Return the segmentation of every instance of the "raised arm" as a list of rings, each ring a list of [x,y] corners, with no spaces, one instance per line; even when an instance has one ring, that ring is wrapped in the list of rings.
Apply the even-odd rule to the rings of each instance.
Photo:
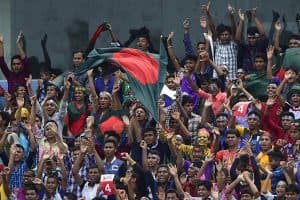
[[[34,135],[32,131],[32,124],[28,123],[26,123],[25,126],[25,128],[28,134],[30,149],[30,151],[35,152],[37,149],[37,145]]]
[[[75,181],[78,185],[81,185],[82,184],[84,180],[82,178],[79,174],[79,171],[82,165],[84,159],[84,155],[87,153],[88,147],[82,144],[80,146],[80,153],[76,160],[75,161],[73,166],[72,171]]]
[[[4,57],[4,47],[3,42],[4,44],[4,38],[2,34],[0,32],[0,57]]]
[[[61,171],[62,177],[61,185],[64,190],[66,190],[68,186],[68,182],[67,184],[68,178],[68,173],[66,168],[64,164],[64,154],[59,154],[56,156],[58,161],[58,166],[59,166]]]
[[[47,35],[46,32],[41,40],[41,44],[44,58],[45,66],[49,69],[51,70],[52,69],[51,66],[51,60],[46,46],[47,40]]]
[[[274,47],[276,51],[281,52],[280,44],[280,40],[282,27],[280,21],[281,20],[279,20],[275,22],[274,25],[275,32],[274,37]]]
[[[147,153],[147,145],[145,141],[143,139],[140,143],[140,147],[142,148],[142,166],[144,171],[148,171],[149,170],[148,166]]]
[[[243,27],[244,25],[245,15],[241,10],[240,8],[238,12],[239,18],[239,22],[236,32],[235,36],[235,40],[240,43],[242,40]]]
[[[237,83],[238,83],[238,87],[241,91],[242,92],[245,94],[249,101],[250,100],[254,100],[254,98],[244,87],[244,86],[243,82],[240,78]]]
[[[273,60],[274,46],[269,46],[267,50],[267,57],[268,61],[267,66],[267,78],[268,80],[272,80],[273,76],[272,72]]]
[[[178,176],[178,172],[177,167],[171,164],[168,165],[169,171],[169,172],[173,178],[175,183],[176,189],[180,197],[180,199],[183,199],[184,197],[184,192]]]
[[[211,31],[214,37],[216,37],[216,35],[217,35],[215,26],[210,12],[210,6],[211,2],[209,1],[207,5],[202,5],[202,9],[204,13],[205,13],[207,17],[207,21]]]
[[[20,35],[18,35],[16,44],[17,48],[18,51],[20,55],[22,60],[26,58],[26,54],[24,50],[24,46],[23,41],[24,36],[21,30],[19,34]]]
[[[177,58],[176,59],[176,55],[174,51],[172,43],[172,39],[174,35],[174,32],[171,32],[168,37],[167,40],[167,50],[171,60],[176,70],[176,71],[180,71],[181,67],[181,66]]]
[[[193,55],[195,52],[194,51],[190,37],[189,31],[190,29],[190,23],[189,18],[186,18],[183,23],[184,33],[184,38],[183,40],[185,48],[185,54],[188,55]]]
[[[252,8],[251,12],[252,14],[252,16],[257,28],[260,35],[260,37],[265,37],[266,35],[266,33],[263,25],[259,19],[258,20],[257,13],[257,6],[256,8]]]
[[[235,11],[234,7],[232,7],[229,3],[227,8],[231,24],[232,35],[235,35],[236,34],[236,30],[237,30],[236,24],[234,16],[235,15]]]

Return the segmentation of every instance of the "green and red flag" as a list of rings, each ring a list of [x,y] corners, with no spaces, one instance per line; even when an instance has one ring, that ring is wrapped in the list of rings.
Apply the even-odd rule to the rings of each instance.
[[[145,107],[157,122],[159,118],[158,109],[158,99],[166,77],[167,56],[166,51],[161,38],[160,47],[160,54],[153,54],[130,48],[120,48],[116,47],[112,48],[105,48],[95,49],[89,54],[85,63],[75,71],[75,75],[79,75],[84,73],[88,70],[94,68],[101,72],[101,75],[105,75],[110,74],[120,69],[128,74],[129,84],[135,96]]]

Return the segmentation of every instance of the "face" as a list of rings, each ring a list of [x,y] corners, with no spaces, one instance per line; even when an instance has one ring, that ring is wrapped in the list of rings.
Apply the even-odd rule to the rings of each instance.
[[[159,183],[163,183],[167,182],[167,181],[169,177],[169,175],[168,168],[164,167],[160,167],[159,169],[158,167],[157,176],[157,182]]]
[[[267,151],[271,149],[272,147],[272,142],[270,137],[266,136],[263,135],[260,139],[260,142],[261,148],[263,151]]]
[[[96,168],[90,168],[88,172],[89,180],[91,183],[97,183],[99,181],[100,175],[99,170]]]
[[[193,163],[188,169],[188,176],[192,178],[192,177],[196,177],[199,170],[197,167],[193,166]]]
[[[259,118],[254,116],[249,116],[247,120],[248,122],[249,129],[252,130],[258,128],[259,124]]]
[[[282,126],[284,130],[289,130],[291,128],[293,121],[291,117],[289,116],[282,116],[281,121]]]
[[[197,53],[200,54],[200,53],[205,51],[206,49],[206,45],[204,44],[200,44],[202,43],[198,44],[197,49]]]
[[[20,59],[13,59],[12,62],[12,71],[16,73],[18,73],[22,71],[23,69],[23,65]]]
[[[110,158],[114,157],[114,156],[116,152],[116,148],[114,144],[115,143],[109,142],[107,143],[105,143],[104,148],[104,153],[106,158]]]
[[[14,155],[14,161],[21,161],[23,159],[24,155],[23,149],[19,147],[17,147]]]
[[[156,139],[156,137],[154,133],[152,132],[154,131],[148,131],[150,132],[145,132],[144,135],[144,139],[147,145],[151,145],[151,144],[155,143]]]
[[[26,200],[38,200],[39,198],[39,197],[35,190],[26,190],[25,196]]]
[[[80,150],[74,150],[72,155],[72,159],[75,161],[78,157],[80,153]]]
[[[48,140],[51,139],[55,138],[55,134],[57,133],[57,127],[55,123],[53,122],[49,122],[45,128],[45,136]],[[51,129],[53,128],[54,130]]]
[[[201,128],[198,133],[197,142],[198,145],[203,146],[207,146],[209,142],[209,138],[207,134],[206,133],[202,133]]]
[[[243,80],[245,76],[245,72],[239,71],[239,73],[238,71],[236,75],[237,79],[239,79]]]
[[[187,114],[190,115],[192,113],[193,109],[193,103],[186,103],[183,107]]]
[[[291,48],[299,48],[300,46],[300,41],[295,39],[291,39],[290,41],[289,39],[288,47]]]
[[[45,102],[46,110],[48,113],[48,115],[52,116],[56,111],[56,109],[57,109],[55,104],[50,100],[49,100]]]
[[[249,194],[242,194],[241,196],[241,200],[252,200],[252,196]]]
[[[279,181],[276,187],[276,194],[280,197],[284,197],[286,190],[286,184],[284,184],[280,182]]]
[[[169,89],[174,90],[176,90],[176,87],[174,83],[174,77],[169,77],[166,81],[166,85]]]
[[[44,73],[40,73],[40,78],[44,81],[48,81],[52,78],[51,77],[50,73],[46,73],[42,72]]]
[[[75,95],[74,93],[75,98],[75,101],[79,101],[77,102],[82,101],[84,100],[84,95],[83,91],[77,90],[75,90]]]
[[[212,83],[210,84],[209,85],[209,93],[210,93],[214,96],[216,96],[219,92],[219,87],[216,85],[218,84]]]
[[[167,193],[166,198],[166,200],[179,200],[179,198],[178,198],[176,193]]]
[[[256,71],[263,71],[265,68],[266,64],[263,58],[258,57],[256,58],[255,59],[255,63],[254,63]]]
[[[200,162],[204,157],[205,159],[204,151],[199,148],[194,148],[192,154],[192,162]]]
[[[296,75],[295,71],[291,70],[288,70],[288,72],[287,70],[285,74],[288,74],[290,76],[287,81],[289,84],[290,82],[290,84],[295,82],[297,77],[297,73]]]
[[[26,88],[22,86],[19,86],[17,90],[17,95],[16,96],[20,97],[24,97],[26,93]]]
[[[46,191],[51,194],[54,194],[58,185],[58,183],[56,179],[52,177],[51,177],[47,179],[45,187]]]
[[[99,105],[101,109],[105,109],[109,108],[111,104],[110,101],[111,101],[110,97],[109,97],[106,95],[100,95],[99,100]]]
[[[237,136],[233,134],[227,134],[226,139],[226,143],[227,143],[229,147],[237,146],[238,142],[239,141]]]
[[[298,198],[298,194],[294,192],[286,192],[286,196],[285,194],[286,200],[297,200]]]
[[[25,173],[24,171],[23,178],[23,182],[24,184],[28,184],[32,183],[32,182],[34,178],[34,174],[30,171],[26,171]]]
[[[149,45],[149,44],[148,40],[144,37],[139,37],[137,40],[137,48],[142,51],[148,51]]]
[[[229,43],[231,39],[231,34],[227,31],[223,31],[225,32],[220,33],[219,38],[222,44],[228,44]]]
[[[248,36],[248,42],[250,46],[255,46],[257,42],[257,37],[253,36]]]
[[[227,120],[221,119],[219,118],[216,120],[217,126],[221,132],[222,131],[227,127]]]
[[[273,167],[273,169],[279,166],[280,165],[280,161],[272,159],[273,158],[269,157],[269,163],[272,169]]]
[[[78,53],[74,53],[73,56],[73,64],[75,68],[79,67],[84,61],[83,53],[81,52],[76,52]]]
[[[136,109],[135,114],[135,118],[139,121],[146,120],[147,118],[145,110],[141,108],[137,108],[139,109]]]
[[[291,95],[291,101],[292,105],[296,107],[300,106],[300,94],[299,93],[295,93]]]
[[[189,72],[193,72],[195,69],[196,62],[194,60],[188,59],[185,61],[185,67]]]
[[[198,189],[198,196],[202,198],[203,199],[208,198],[211,192],[208,190],[207,189],[205,186],[199,186]]]
[[[288,135],[289,133],[293,141],[296,141],[300,139],[299,130],[295,129],[289,129],[288,131]]]
[[[38,117],[35,118],[35,123],[36,127],[40,128],[41,127],[41,123],[42,123],[40,118]]]
[[[267,91],[268,97],[274,97],[276,94],[277,86],[274,84],[269,84],[267,87]]]
[[[155,154],[151,154],[149,153],[147,158],[148,164],[148,166],[152,168],[153,167],[157,166],[158,165],[160,161],[159,156],[158,156]]]
[[[50,86],[47,87],[47,96],[50,97],[57,97],[57,92],[55,87],[50,85]]]

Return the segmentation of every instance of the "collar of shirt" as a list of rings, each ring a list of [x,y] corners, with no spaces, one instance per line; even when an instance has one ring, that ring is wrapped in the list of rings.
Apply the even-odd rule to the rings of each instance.
[[[114,157],[109,164],[106,160],[106,158],[104,159],[104,163],[109,165],[113,163],[116,159],[115,155]]]

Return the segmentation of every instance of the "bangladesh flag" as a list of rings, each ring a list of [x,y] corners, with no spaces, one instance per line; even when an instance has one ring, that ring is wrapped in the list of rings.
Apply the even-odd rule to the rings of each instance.
[[[120,69],[128,74],[129,84],[135,96],[145,107],[152,115],[157,122],[159,118],[158,109],[158,101],[161,90],[164,84],[166,75],[167,57],[166,51],[161,38],[160,47],[160,54],[153,54],[144,52],[137,49],[127,48],[118,48],[120,47],[94,49],[88,56],[86,62],[74,73],[77,75],[83,74],[88,70],[93,68],[98,70],[102,76],[112,73]]]

